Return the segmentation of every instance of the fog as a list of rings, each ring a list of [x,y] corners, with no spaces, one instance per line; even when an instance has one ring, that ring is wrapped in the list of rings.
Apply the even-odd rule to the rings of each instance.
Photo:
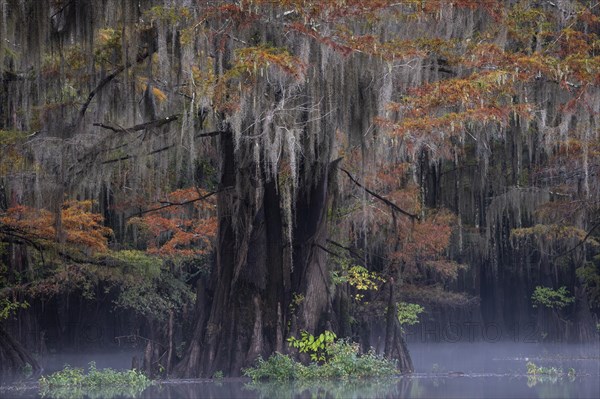
[[[413,374],[386,381],[301,382],[250,384],[245,379],[203,380],[178,380],[166,381],[146,389],[139,397],[144,398],[268,398],[277,397],[300,398],[446,398],[578,398],[600,398],[600,342],[588,345],[574,344],[503,342],[446,343],[413,343],[409,345],[415,369]],[[90,361],[95,361],[98,368],[109,367],[117,369],[129,369],[133,355],[140,357],[141,353],[130,350],[109,353],[65,354],[52,354],[42,359],[45,374],[62,368],[65,364],[85,368]],[[532,362],[539,366],[560,368],[565,372],[571,367],[575,370],[575,376],[535,376],[527,375],[527,362]],[[36,398],[39,394],[35,386],[31,385],[29,389],[0,388],[0,397]],[[64,392],[57,392],[55,398],[66,397]]]
[[[526,374],[526,363],[530,361],[538,365],[561,368],[565,370],[572,367],[579,373],[600,375],[600,344],[571,344],[541,343],[488,342],[484,343],[411,343],[409,347],[416,373],[429,373],[460,372],[468,374]]]
[[[143,355],[141,351],[126,349],[127,350],[115,351],[92,352],[86,353],[60,353],[48,354],[41,358],[40,362],[43,369],[43,374],[49,374],[59,370],[63,369],[65,365],[87,369],[90,362],[95,362],[98,369],[107,368],[111,368],[119,370],[124,370],[132,368],[132,360],[134,356],[141,360]]]

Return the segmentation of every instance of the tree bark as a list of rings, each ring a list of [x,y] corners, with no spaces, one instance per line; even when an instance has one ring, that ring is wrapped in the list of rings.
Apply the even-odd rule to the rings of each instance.
[[[41,369],[38,363],[25,348],[6,331],[0,323],[0,382],[5,378],[19,377],[28,367],[31,367],[31,371],[35,374],[39,373]]]

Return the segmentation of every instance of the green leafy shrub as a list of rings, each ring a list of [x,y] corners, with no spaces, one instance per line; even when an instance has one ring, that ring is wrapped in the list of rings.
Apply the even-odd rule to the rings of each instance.
[[[108,368],[100,370],[96,368],[95,362],[90,362],[87,375],[82,368],[73,368],[67,365],[63,370],[54,373],[47,376],[42,376],[39,380],[40,388],[69,387],[94,387],[125,386],[144,389],[152,383],[144,374],[135,370],[118,371]]]
[[[386,359],[370,351],[364,354],[360,354],[360,349],[358,343],[353,343],[347,340],[339,340],[328,347],[328,353],[329,361],[320,367],[320,373],[327,379],[341,379],[346,380],[351,378],[356,379],[389,377],[397,373],[395,362]]]
[[[312,361],[317,362],[326,360],[326,355],[327,347],[334,342],[337,337],[336,334],[328,330],[326,330],[317,337],[314,336],[306,331],[302,331],[300,340],[294,337],[287,338],[290,346],[298,349],[300,353],[309,353]]]
[[[287,355],[276,353],[266,360],[259,358],[255,366],[244,370],[244,374],[254,381],[270,380],[279,381],[297,380],[301,381],[322,380],[343,380],[391,377],[397,373],[396,363],[380,356],[371,351],[365,354],[359,354],[359,345],[346,340],[338,340],[326,346],[326,360],[321,364],[314,362],[308,365],[304,365]]]
[[[419,323],[419,314],[423,312],[424,308],[420,305],[412,303],[400,302],[397,305],[397,316],[401,326],[406,325],[414,325]]]
[[[244,375],[248,376],[254,381],[268,380],[283,381],[296,379],[303,373],[300,373],[300,368],[304,367],[302,364],[297,362],[288,355],[285,355],[277,352],[264,361],[261,356],[258,359],[255,367],[251,367],[244,370]]]
[[[574,302],[575,298],[571,296],[565,285],[556,290],[548,287],[537,286],[532,296],[533,307],[543,306],[552,309],[561,309]]]
[[[16,313],[17,310],[22,309],[26,309],[30,306],[28,302],[21,302],[4,298],[0,298],[0,320],[4,320],[10,318],[11,314]]]
[[[527,374],[532,375],[555,375],[555,376],[563,374],[562,369],[553,367],[547,367],[537,366],[534,362],[529,362],[526,364],[527,370]],[[572,369],[569,369],[570,373]],[[574,369],[573,372],[574,375]]]
[[[528,362],[526,365],[527,369],[527,375],[528,379],[527,386],[532,387],[539,383],[543,383],[548,384],[548,383],[555,384],[566,378],[569,381],[574,382],[576,375],[575,368],[569,368],[565,374],[561,368],[539,366],[532,362]]]

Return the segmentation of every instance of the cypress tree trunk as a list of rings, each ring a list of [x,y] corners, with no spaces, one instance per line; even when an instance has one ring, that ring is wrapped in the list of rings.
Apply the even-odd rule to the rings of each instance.
[[[284,337],[295,331],[282,331],[292,316],[288,311],[292,292],[301,294],[305,297],[297,312],[297,330],[304,329],[315,333],[320,323],[327,323],[325,313],[329,308],[328,275],[325,268],[325,256],[316,246],[325,242],[328,201],[327,190],[328,174],[324,173],[315,185],[301,186],[296,207],[297,222],[294,229],[293,257],[291,261],[284,259],[285,239],[280,196],[275,180],[266,180],[260,188],[255,208],[249,204],[250,198],[237,198],[237,190],[227,190],[249,179],[234,157],[232,134],[224,134],[221,138],[223,165],[220,194],[218,199],[219,227],[217,246],[217,259],[213,274],[216,288],[201,343],[192,342],[189,353],[176,370],[184,376],[212,375],[216,371],[222,371],[229,375],[237,375],[242,367],[250,364],[259,356],[267,357],[276,350],[282,350]],[[194,339],[199,339],[199,330],[203,328],[200,315]],[[243,221],[252,221],[245,227]]]
[[[38,363],[25,348],[10,335],[0,323],[0,377],[5,377],[17,376],[25,371],[25,369],[31,367],[32,373],[38,373],[41,369]]]

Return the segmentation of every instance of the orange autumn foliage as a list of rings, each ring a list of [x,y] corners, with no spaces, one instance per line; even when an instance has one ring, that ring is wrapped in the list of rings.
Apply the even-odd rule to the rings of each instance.
[[[113,234],[112,229],[103,226],[103,216],[92,212],[93,201],[89,200],[82,201],[66,201],[63,205],[61,212],[61,231],[65,243],[79,249],[84,250],[98,251],[102,252],[108,250],[108,238]],[[56,218],[53,213],[45,209],[37,209],[21,205],[10,208],[4,213],[0,214],[0,238],[21,238],[35,242],[41,242],[45,244],[55,243],[58,235],[56,229]]]
[[[157,209],[141,217],[132,218],[129,223],[140,228],[147,243],[149,253],[167,257],[176,256],[194,256],[206,254],[212,250],[214,238],[217,232],[216,206],[212,197],[206,197],[208,193],[204,189],[188,188],[174,191],[166,196],[165,200],[161,201],[149,209]]]

